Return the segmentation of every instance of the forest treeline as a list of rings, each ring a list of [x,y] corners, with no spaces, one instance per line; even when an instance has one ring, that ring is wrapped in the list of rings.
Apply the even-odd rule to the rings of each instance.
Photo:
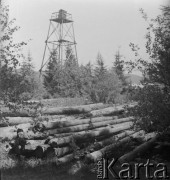
[[[120,95],[123,93],[123,89],[128,86],[125,75],[124,74],[124,70],[123,61],[121,60],[121,56],[117,53],[115,56],[115,60],[112,67],[108,69],[105,65],[102,55],[98,52],[95,64],[90,63],[90,62],[85,65],[78,65],[77,61],[75,57],[71,52],[70,47],[67,47],[66,54],[67,59],[63,62],[59,62],[57,59],[57,55],[54,49],[53,51],[50,60],[46,69],[43,75],[44,82],[44,86],[49,95],[56,98],[59,97],[85,97],[93,102],[101,102],[108,103],[110,102],[115,103],[119,101],[125,101],[125,96]]]
[[[30,51],[26,57],[22,54],[22,47],[28,44],[25,42],[15,43],[13,40],[13,34],[20,29],[14,25],[15,20],[9,20],[8,11],[8,7],[4,6],[5,7],[1,7],[2,11],[1,17],[2,31],[3,33],[1,39],[2,48],[1,51],[0,78],[0,96],[3,101],[8,102],[17,102],[25,100],[41,98],[55,98],[64,97],[62,98],[71,97],[71,98],[78,97],[84,97],[92,102],[116,103],[123,102],[127,101],[127,93],[124,92],[128,85],[126,78],[124,74],[124,67],[123,62],[119,53],[116,53],[115,57],[113,57],[113,67],[109,68],[106,67],[102,56],[99,52],[96,58],[96,62],[93,64],[89,62],[85,65],[78,65],[77,60],[71,50],[71,46],[68,46],[65,53],[66,55],[66,59],[64,62],[60,62],[57,58],[57,53],[55,49],[54,49],[49,56],[49,61],[46,68],[44,70],[40,75],[35,71],[32,63],[33,61]]]

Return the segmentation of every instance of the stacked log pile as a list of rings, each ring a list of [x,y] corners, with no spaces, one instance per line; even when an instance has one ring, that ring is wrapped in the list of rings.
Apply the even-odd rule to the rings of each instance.
[[[137,138],[142,139],[142,142],[147,141],[149,137],[153,138],[156,134],[147,135],[142,131],[137,132],[132,129],[134,117],[123,117],[122,114],[124,114],[126,109],[122,106],[116,106],[106,105],[100,103],[96,104],[68,107],[64,107],[42,108],[42,116],[37,119],[31,117],[25,112],[18,113],[19,117],[14,117],[13,113],[8,113],[8,123],[0,123],[0,139],[3,141],[8,140],[11,147],[12,153],[29,157],[33,155],[38,158],[49,157],[53,156],[52,161],[60,164],[61,163],[67,162],[75,158],[77,152],[81,152],[83,158],[94,162],[120,145],[129,141],[133,138]],[[133,107],[137,104],[132,104],[128,107]],[[24,113],[27,116],[22,117]],[[132,154],[127,157],[132,157]],[[125,160],[125,157],[121,158]]]

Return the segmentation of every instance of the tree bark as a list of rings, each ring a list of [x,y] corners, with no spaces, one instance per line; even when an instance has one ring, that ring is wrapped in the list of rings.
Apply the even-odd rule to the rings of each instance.
[[[81,125],[73,126],[63,128],[59,128],[50,130],[47,130],[47,131],[50,135],[55,134],[65,133],[76,132],[87,130],[90,130],[101,127],[110,126],[116,124],[118,124],[131,121],[134,119],[132,117],[128,117],[128,118],[117,119],[113,120],[108,120],[101,122],[97,122],[91,123],[93,122],[89,121],[90,122],[89,124],[85,124]]]
[[[6,118],[6,122],[0,122],[0,127],[4,127],[17,125],[21,124],[30,123],[34,123],[34,117],[4,117]],[[50,116],[46,115],[45,116],[41,116],[35,119],[37,120],[38,119],[41,123],[41,121],[44,122],[49,122],[50,125],[50,121],[60,122],[61,121],[70,121],[75,119],[75,117],[73,116],[57,115]]]
[[[26,123],[28,124],[21,124],[16,126],[2,127],[0,129],[0,140],[11,140],[15,138],[16,138],[17,134],[17,129],[23,129],[24,132],[27,132],[30,127],[31,129],[32,125],[29,124],[31,123]]]
[[[129,162],[134,159],[138,156],[139,156],[144,153],[149,149],[153,147],[154,146],[157,139],[158,139],[159,135],[157,135],[150,140],[142,144],[136,148],[132,151],[124,155],[119,158],[119,162],[123,163],[124,162]]]
[[[62,107],[57,107],[43,108],[41,112],[45,115],[65,115],[78,114],[89,113],[90,111],[99,109],[104,108],[110,106],[108,105],[104,105],[103,103],[100,103],[96,104],[82,105],[78,106]],[[12,112],[9,110],[5,110],[3,113],[4,116],[15,117],[32,117],[32,116],[35,112],[35,110],[31,110],[29,111],[24,109],[20,109],[20,110],[16,112]]]
[[[120,139],[133,134],[136,132],[132,131],[126,131],[121,133],[120,133],[111,137],[105,139],[101,141],[95,143],[94,148],[96,150],[97,150],[105,146],[107,146],[111,144],[115,143]]]
[[[100,159],[110,152],[111,152],[116,148],[122,144],[127,142],[131,140],[131,137],[135,138],[139,136],[142,133],[143,136],[143,131],[138,131],[140,132],[137,132],[122,139],[121,139],[117,142],[114,141],[114,143],[104,147],[104,148],[101,149],[97,151],[94,151],[94,152],[87,155],[86,157],[86,161],[95,162],[99,159]]]
[[[121,105],[113,107],[109,107],[99,110],[95,110],[90,112],[90,116],[92,117],[107,116],[111,116],[121,114],[125,111],[125,106],[129,107],[127,108],[132,108],[136,106],[138,104],[136,103],[132,103],[134,104],[129,104]]]
[[[73,150],[71,147],[67,146],[66,147],[58,148],[52,148],[48,150],[50,151],[47,150],[46,156],[49,157],[49,156],[58,157],[58,158],[63,156],[74,151]]]
[[[133,124],[132,122],[128,122],[124,123],[116,125],[112,128],[110,127],[102,128],[99,130],[86,132],[86,131],[77,133],[72,136],[65,137],[61,138],[56,138],[52,139],[47,143],[53,147],[61,147],[66,145],[74,141],[77,143],[81,143],[83,141],[89,140],[89,142],[95,140],[95,137],[102,136],[106,136],[111,135],[115,133],[117,133],[124,130],[130,129]]]
[[[99,103],[97,104],[83,105],[79,106],[65,107],[56,107],[45,109],[45,107],[42,111],[43,114],[54,115],[65,114],[69,115],[74,114],[78,114],[87,113],[93,110],[99,109],[109,106],[107,105],[102,104],[104,103]]]
[[[6,121],[7,122],[0,122],[0,127],[4,127],[16,125],[28,123],[33,123],[33,119],[29,117],[5,117]]]
[[[43,125],[46,130],[60,128],[71,126],[86,124],[88,124],[98,122],[112,120],[114,120],[118,117],[101,117],[91,118],[83,119],[72,117],[73,118],[64,119],[66,118],[61,118],[61,120],[54,119],[53,121],[48,121],[42,122]]]

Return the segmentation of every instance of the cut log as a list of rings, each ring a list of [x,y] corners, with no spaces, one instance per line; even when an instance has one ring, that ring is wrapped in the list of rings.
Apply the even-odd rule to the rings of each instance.
[[[27,145],[26,143],[25,149],[31,150],[35,150],[37,147],[45,144],[45,140],[27,140]]]
[[[21,124],[30,123],[34,123],[34,121],[35,121],[33,117],[5,117],[6,121],[7,122],[0,122],[0,127],[12,126]],[[63,121],[70,121],[76,118],[72,116],[58,115],[49,116],[45,115],[47,116],[42,116],[37,118],[36,120],[45,122],[56,121],[54,122],[58,121],[56,122],[60,121],[58,122]]]
[[[128,122],[120,124],[114,126],[113,128],[109,127],[103,128],[97,131],[81,132],[76,133],[75,135],[62,138],[56,138],[52,139],[47,143],[53,147],[61,147],[72,142],[73,140],[77,143],[79,143],[88,139],[90,143],[90,141],[94,141],[96,136],[101,136],[105,135],[105,136],[120,132],[121,131],[126,130],[131,128],[133,124],[132,122]]]
[[[73,152],[73,148],[72,148],[68,146],[67,147],[57,148],[51,148],[47,149],[46,157],[47,156],[48,157],[52,156],[53,157],[58,157],[58,158],[70,153]]]
[[[6,122],[0,122],[0,127],[12,126],[15,125],[29,123],[33,123],[33,119],[29,117],[6,117],[5,120],[6,118]]]
[[[134,159],[138,156],[144,153],[149,149],[153,147],[153,146],[157,144],[155,143],[159,136],[160,135],[156,135],[155,137],[148,141],[142,144],[136,148],[132,151],[126,154],[119,158],[119,162],[123,163],[124,162],[129,162]]]
[[[93,104],[77,106],[65,107],[57,107],[43,108],[41,112],[45,115],[59,115],[66,114],[64,115],[78,114],[89,113],[90,111],[99,109],[104,108],[110,106],[108,105],[104,105],[103,103],[99,103],[97,104]],[[13,117],[31,117],[35,112],[35,110],[29,110],[29,111],[25,109],[22,109],[17,112],[12,112],[8,110],[6,110],[3,114],[6,118],[6,116]]]
[[[55,161],[57,165],[59,165],[70,162],[74,159],[74,154],[69,154],[65,156],[58,159],[56,159],[56,162],[54,159],[54,163]]]
[[[121,133],[120,133],[109,138],[107,138],[101,141],[95,143],[94,145],[94,149],[97,150],[105,146],[107,146],[111,144],[115,143],[120,139],[133,134],[136,132],[132,131],[126,131]]]
[[[109,106],[107,105],[102,104],[104,103],[100,103],[96,104],[84,105],[79,106],[65,107],[57,107],[45,109],[45,107],[42,111],[43,114],[54,115],[65,114],[69,115],[74,114],[78,114],[87,113],[93,110],[99,109]]]
[[[99,110],[95,110],[90,112],[90,116],[92,117],[103,116],[110,116],[114,115],[121,114],[125,111],[124,110],[123,106],[117,106],[119,107],[114,108],[116,107],[110,107]]]
[[[144,133],[143,131],[138,131],[140,132],[137,132],[122,139],[121,139],[117,142],[114,141],[114,143],[107,146],[97,151],[95,151],[92,153],[86,155],[86,161],[91,162],[95,162],[99,159],[100,159],[110,152],[111,152],[116,148],[122,144],[127,142],[131,140],[132,136],[134,138],[135,136],[135,138],[139,136],[140,135],[142,135],[143,137]]]
[[[15,138],[16,138],[17,134],[17,129],[21,129],[25,132],[27,132],[30,127],[31,129],[32,125],[29,124],[31,123],[26,123],[28,124],[21,124],[16,126],[2,127],[0,129],[0,140],[11,140]]]
[[[104,118],[102,122],[96,122],[92,123],[91,120],[89,124],[85,124],[74,126],[67,127],[63,128],[59,128],[50,130],[47,130],[46,132],[51,135],[54,134],[66,133],[73,132],[78,132],[80,131],[89,130],[101,127],[110,126],[116,124],[118,124],[131,121],[134,119],[132,117],[128,117],[128,118],[117,119],[113,120],[114,119],[110,120],[105,120],[104,122]]]
[[[56,119],[52,120],[54,121],[42,122],[42,123],[45,129],[47,130],[52,129],[61,128],[65,127],[78,125],[89,124],[97,122],[102,122],[100,121],[104,122],[105,121],[117,119],[117,115],[116,117],[101,117],[93,118],[81,119],[79,118],[75,119],[75,117],[69,118],[68,119],[62,118],[60,120]]]
[[[121,114],[125,111],[125,106],[129,107],[130,108],[135,107],[136,105],[136,103],[133,104],[121,105],[113,107],[110,107],[98,110],[91,111],[90,114],[91,117],[108,116],[116,115]]]

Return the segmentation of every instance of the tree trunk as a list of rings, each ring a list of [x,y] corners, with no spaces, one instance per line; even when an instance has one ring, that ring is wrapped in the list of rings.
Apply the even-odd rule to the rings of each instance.
[[[42,111],[43,114],[54,115],[65,114],[69,115],[74,114],[78,114],[87,113],[93,110],[100,109],[105,107],[109,105],[104,105],[103,103],[99,103],[97,104],[83,105],[79,106],[65,107],[55,107],[47,109],[44,108]]]
[[[37,147],[45,144],[45,140],[27,140],[27,145],[26,143],[25,149],[31,150],[35,150]]]
[[[121,114],[125,111],[124,110],[123,106],[119,106],[115,107],[110,107],[99,110],[95,110],[90,112],[90,116],[93,117],[106,116],[110,116],[114,115]]]
[[[156,135],[155,137],[148,141],[142,144],[136,148],[132,151],[124,155],[119,158],[119,162],[123,163],[124,162],[129,162],[134,159],[138,156],[139,156],[144,153],[149,149],[153,147],[154,146],[157,139],[158,139],[159,135]]]
[[[71,161],[74,159],[74,154],[69,154],[67,155],[55,160],[54,158],[54,163],[55,161],[57,165],[58,165],[70,162]]]
[[[72,117],[73,118],[64,119],[66,118],[61,118],[61,120],[54,119],[53,121],[48,121],[42,122],[43,125],[46,130],[60,128],[71,126],[86,124],[88,124],[98,122],[112,120],[114,120],[118,117],[101,117],[91,118],[83,119]]]
[[[104,147],[104,148],[101,149],[97,151],[94,151],[94,152],[87,155],[86,157],[86,161],[95,162],[99,159],[100,159],[111,152],[116,148],[122,144],[123,144],[131,140],[131,137],[135,138],[139,136],[142,132],[143,135],[143,131],[138,131],[140,132],[137,132],[122,139],[121,139],[117,142],[114,141],[114,143]]]
[[[116,124],[118,124],[131,121],[134,119],[131,117],[127,117],[129,118],[124,118],[120,119],[110,120],[104,121],[104,120],[103,118],[103,122],[97,122],[91,123],[93,122],[89,121],[90,122],[89,124],[85,124],[81,125],[73,126],[62,128],[60,128],[49,130],[46,131],[51,135],[52,134],[69,133],[72,132],[77,132],[86,130],[90,130],[101,127],[110,126]]]
[[[111,137],[105,139],[101,141],[95,143],[94,146],[95,151],[102,148],[102,147],[107,146],[111,144],[115,143],[120,139],[133,134],[136,132],[132,131],[126,131],[121,133],[120,133]]]
[[[30,123],[34,123],[34,117],[5,117],[6,121],[7,122],[0,122],[0,127],[4,127],[17,125],[21,124]],[[57,122],[56,121],[58,122],[63,121],[70,121],[75,119],[75,117],[73,116],[57,115],[50,116],[44,115],[46,116],[41,116],[35,119],[36,120],[38,119],[41,123],[41,121],[43,122],[50,122],[48,123],[49,125],[51,120],[53,123],[53,121]]]
[[[4,127],[16,125],[28,123],[33,123],[33,119],[30,117],[6,117],[5,116],[6,122],[0,122],[0,127]]]
[[[53,147],[61,147],[74,141],[77,143],[81,143],[82,141],[86,141],[88,139],[89,142],[95,140],[95,137],[102,136],[106,136],[111,135],[115,133],[117,133],[124,130],[130,129],[133,124],[132,122],[128,122],[124,123],[116,125],[112,128],[110,127],[102,128],[99,130],[93,131],[89,131],[79,132],[75,134],[72,136],[65,137],[61,138],[56,138],[52,139],[47,143],[49,144]]]
[[[100,103],[96,104],[82,105],[78,106],[64,107],[57,107],[43,108],[41,112],[45,115],[59,115],[66,114],[64,115],[78,114],[89,113],[90,111],[99,109],[104,108],[110,106],[108,105],[104,105],[103,103]],[[35,110],[30,110],[30,111],[23,109],[21,109],[17,112],[12,112],[9,110],[5,110],[3,113],[4,116],[15,117],[32,117],[35,112]]]
[[[109,107],[99,110],[95,110],[90,112],[90,116],[92,117],[107,116],[111,116],[121,114],[125,111],[125,106],[129,107],[127,108],[132,108],[136,106],[138,104],[136,103],[133,104],[121,105],[113,107]]]
[[[49,156],[58,157],[58,158],[63,156],[74,151],[73,150],[71,147],[67,146],[68,147],[56,148],[52,148],[48,150],[47,149],[47,153],[46,156],[49,157]]]
[[[21,124],[16,126],[2,127],[0,129],[0,140],[11,140],[15,138],[16,138],[17,134],[17,129],[21,129],[25,132],[27,132],[30,127],[31,129],[32,125],[29,124],[31,123],[26,123],[28,124]]]

